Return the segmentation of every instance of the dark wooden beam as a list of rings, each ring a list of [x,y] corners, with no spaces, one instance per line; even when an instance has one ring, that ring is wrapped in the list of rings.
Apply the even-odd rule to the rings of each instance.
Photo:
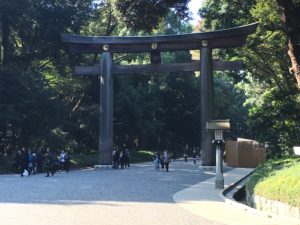
[[[113,36],[100,36],[96,37],[90,36],[83,36],[67,34],[61,34],[62,41],[68,43],[72,53],[92,53],[111,52],[126,53],[162,51],[178,51],[198,49],[202,47],[218,48],[222,48],[242,46],[245,42],[248,35],[254,33],[258,24],[256,23],[249,25],[226,29],[209,32],[174,35],[148,36],[115,37]],[[152,48],[154,44],[155,48]]]
[[[243,69],[243,62],[241,61],[227,61],[213,60],[213,70],[223,71],[230,70],[239,70]]]
[[[97,74],[97,75],[101,73],[101,65],[99,64],[92,66],[75,66],[73,70],[73,75],[90,75]]]
[[[119,53],[131,53],[148,52],[152,52],[151,44],[145,43],[147,44],[134,43],[125,45],[117,44],[113,44],[109,45],[109,49],[108,52]],[[193,40],[195,41],[186,42],[166,43],[162,43],[158,44],[157,51],[177,51],[192,50],[196,50],[201,48],[203,44],[201,41]],[[247,36],[237,36],[239,37],[224,38],[220,38],[212,40],[207,41],[208,46],[212,48],[223,48],[243,46],[245,44]],[[105,52],[103,50],[103,44],[92,43],[69,43],[70,49],[73,54],[77,53],[92,54]]]
[[[181,63],[159,64],[155,64],[133,65],[112,65],[112,73],[116,74],[137,73],[149,73],[153,72],[157,73],[164,72],[187,72],[200,71],[200,60],[196,60],[188,63]],[[242,65],[242,61],[225,61],[213,60],[213,69],[221,71],[230,70],[241,70],[243,66]],[[84,75],[101,74],[101,64],[91,66],[75,66],[74,71],[74,75]]]
[[[154,51],[155,52],[151,52],[151,63],[154,64],[161,64],[161,57],[160,52]]]

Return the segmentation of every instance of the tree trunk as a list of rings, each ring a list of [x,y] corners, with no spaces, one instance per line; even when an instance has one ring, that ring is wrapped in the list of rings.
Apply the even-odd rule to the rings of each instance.
[[[3,59],[2,64],[5,65],[9,62],[10,54],[9,43],[10,29],[9,25],[9,21],[7,13],[4,13],[3,11],[2,15],[1,20],[2,18],[2,39],[3,55]]]
[[[299,63],[300,55],[297,54],[296,49],[297,48],[296,43],[297,31],[298,33],[296,25],[297,27],[296,20],[297,22],[296,10],[296,6],[293,4],[292,0],[277,0],[277,2],[279,6],[281,14],[281,18],[285,25],[285,30],[287,34],[288,38],[288,54],[290,58],[291,62],[291,71],[294,75],[296,79],[298,86],[299,89],[300,87],[300,67]]]

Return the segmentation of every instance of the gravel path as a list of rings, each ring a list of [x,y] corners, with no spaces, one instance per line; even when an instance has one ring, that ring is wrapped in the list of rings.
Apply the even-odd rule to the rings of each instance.
[[[220,224],[205,219],[195,215],[181,208],[174,202],[173,197],[174,194],[199,182],[209,179],[213,176],[199,172],[198,165],[177,161],[170,164],[170,172],[161,171],[156,172],[153,165],[149,163],[132,165],[129,169],[120,170],[107,169],[72,171],[68,173],[58,173],[53,177],[46,178],[44,174],[27,177],[21,177],[17,175],[4,175],[0,176],[0,218],[1,224],[10,225],[94,225],[111,225],[109,224],[135,225],[151,224],[172,225],[181,224],[179,225]]]

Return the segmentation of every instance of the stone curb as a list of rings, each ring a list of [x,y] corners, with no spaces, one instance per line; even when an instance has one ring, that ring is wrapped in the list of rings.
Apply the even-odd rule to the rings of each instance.
[[[291,223],[294,225],[300,225],[300,220],[297,219],[284,216],[280,216],[276,214],[259,210],[246,205],[238,202],[233,198],[233,194],[235,193],[242,188],[237,186],[241,185],[239,184],[246,183],[247,178],[256,170],[253,170],[253,171],[237,181],[231,184],[226,188],[219,193],[220,198],[226,203],[232,206],[243,210],[253,214],[255,215],[262,216],[267,218],[271,218],[281,220],[284,224],[284,222],[287,224]],[[234,189],[237,189],[232,193],[231,193]],[[228,196],[227,196],[229,193],[232,195]]]
[[[95,164],[94,169],[98,169],[96,170],[101,169],[112,169],[112,165],[96,165]]]

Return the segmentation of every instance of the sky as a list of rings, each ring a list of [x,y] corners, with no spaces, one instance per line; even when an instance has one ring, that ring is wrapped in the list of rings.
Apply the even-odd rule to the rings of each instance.
[[[188,6],[189,6],[189,10],[191,11],[192,15],[191,15],[193,19],[192,22],[194,25],[197,21],[198,20],[201,18],[197,15],[197,13],[201,5],[204,0],[191,0]]]

